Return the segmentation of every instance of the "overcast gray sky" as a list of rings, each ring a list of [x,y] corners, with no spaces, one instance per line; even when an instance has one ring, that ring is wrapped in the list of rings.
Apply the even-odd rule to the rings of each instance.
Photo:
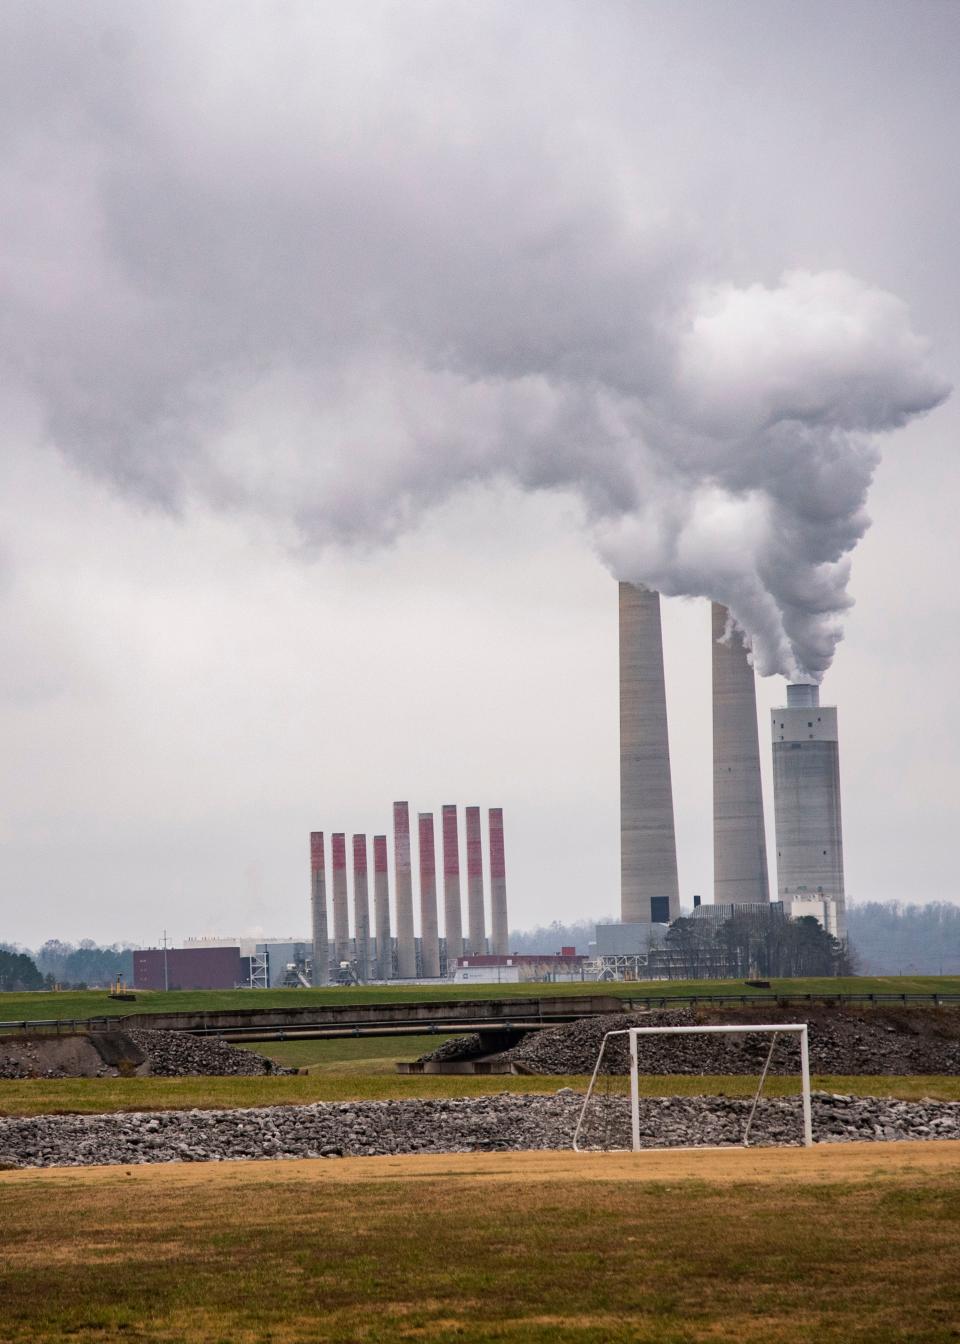
[[[451,801],[504,806],[512,925],[616,913],[619,898],[615,571],[678,595],[663,604],[682,899],[711,891],[709,652],[708,592],[729,602],[755,644],[765,761],[769,751],[768,707],[783,700],[783,672],[823,679],[823,701],[839,705],[847,882],[852,899],[957,900],[954,854],[958,776],[957,621],[960,336],[957,258],[960,4],[862,3],[458,3],[6,3],[0,12],[0,630],[0,885],[0,938],[34,944],[50,936],[145,941],[210,933],[306,933],[309,830],[387,831],[394,797],[425,811]]]

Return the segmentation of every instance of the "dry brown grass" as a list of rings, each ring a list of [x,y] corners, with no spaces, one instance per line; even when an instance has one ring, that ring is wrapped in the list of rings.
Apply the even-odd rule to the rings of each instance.
[[[13,1172],[0,1175],[0,1218],[5,1246],[0,1268],[0,1336],[7,1344],[66,1339],[300,1344],[306,1341],[536,1341],[585,1344],[729,1344],[742,1340],[779,1344],[887,1344],[960,1339],[960,1171],[957,1144],[828,1145],[814,1149],[640,1154],[498,1154]]]

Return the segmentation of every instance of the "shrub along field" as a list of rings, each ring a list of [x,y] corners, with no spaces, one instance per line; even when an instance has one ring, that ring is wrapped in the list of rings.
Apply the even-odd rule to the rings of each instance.
[[[955,1342],[960,1306],[960,1170],[943,1144],[890,1145],[882,1160],[857,1143],[793,1152],[646,1155],[496,1154],[453,1157],[233,1164],[0,1173],[2,1335],[7,1344],[128,1338],[151,1344],[271,1341],[276,1344],[462,1340],[472,1344],[807,1344],[890,1344]]]
[[[752,991],[738,981],[722,980],[624,982],[611,984],[587,981],[568,984],[519,984],[408,986],[354,986],[341,988],[213,991],[137,991],[136,1004],[111,999],[105,990],[16,993],[0,993],[0,1021],[71,1019],[150,1012],[203,1011],[209,1012],[272,1007],[307,1007],[332,1004],[341,1006],[378,1003],[472,1001],[514,997],[548,997],[596,993],[629,999],[633,998],[740,994],[764,996],[768,993],[834,995],[839,993],[924,994],[960,994],[960,976],[899,976],[778,979],[771,981],[771,991]]]

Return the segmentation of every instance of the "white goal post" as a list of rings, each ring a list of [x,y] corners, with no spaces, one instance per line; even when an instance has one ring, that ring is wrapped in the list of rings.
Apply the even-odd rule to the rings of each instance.
[[[607,1032],[603,1040],[573,1136],[573,1150],[581,1153],[579,1138],[600,1070],[607,1043],[613,1036],[629,1036],[630,1088],[630,1107],[633,1152],[641,1152],[640,1135],[638,1045],[638,1037],[654,1035],[690,1035],[766,1033],[772,1037],[769,1051],[762,1070],[742,1140],[743,1146],[748,1146],[749,1133],[769,1068],[778,1034],[794,1033],[800,1037],[803,1132],[804,1147],[813,1145],[807,1023],[747,1024],[701,1026],[666,1026],[626,1028]],[[682,1151],[685,1145],[665,1150],[648,1148],[643,1151]]]

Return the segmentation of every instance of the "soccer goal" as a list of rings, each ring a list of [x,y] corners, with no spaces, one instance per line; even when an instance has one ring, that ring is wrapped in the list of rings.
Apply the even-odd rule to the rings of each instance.
[[[609,1044],[616,1037],[629,1037],[629,1109],[631,1146],[633,1151],[680,1151],[694,1147],[707,1148],[732,1145],[725,1144],[675,1145],[667,1149],[641,1145],[639,1073],[640,1040],[645,1037],[670,1035],[763,1034],[771,1036],[770,1045],[746,1119],[740,1143],[748,1147],[750,1133],[779,1036],[799,1035],[802,1103],[803,1146],[813,1145],[807,1023],[756,1025],[676,1026],[633,1027],[607,1032],[604,1037],[573,1136],[573,1150],[579,1152],[601,1148],[626,1151],[625,1145],[616,1143],[620,1126],[602,1122],[602,1141],[584,1145],[583,1140],[588,1113],[592,1103],[595,1108],[599,1095],[598,1080],[603,1079],[609,1084],[611,1075],[602,1071]],[[612,1097],[608,1087],[603,1099],[607,1105],[622,1105],[625,1099]]]

